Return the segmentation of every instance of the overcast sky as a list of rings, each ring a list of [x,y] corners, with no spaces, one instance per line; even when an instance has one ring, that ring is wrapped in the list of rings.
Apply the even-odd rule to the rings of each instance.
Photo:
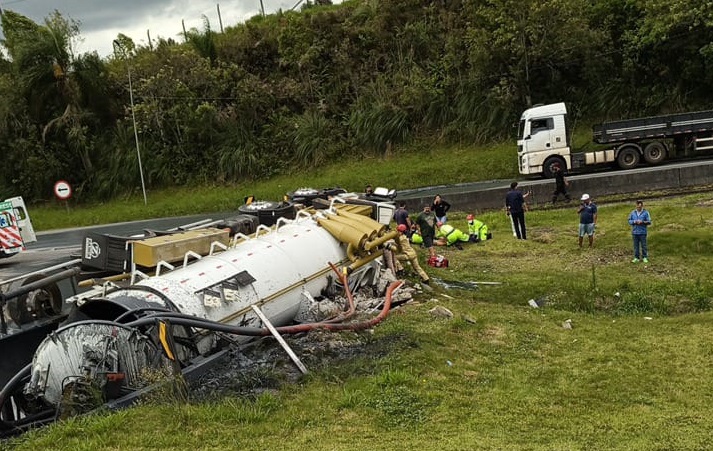
[[[147,30],[149,29],[152,41],[158,38],[173,38],[181,42],[182,19],[187,30],[192,28],[203,29],[203,14],[209,19],[212,31],[220,31],[218,12],[218,4],[223,27],[235,25],[259,13],[260,9],[260,0],[71,0],[0,0],[0,8],[12,10],[41,24],[56,9],[65,17],[79,21],[83,42],[78,43],[75,50],[78,54],[95,50],[104,57],[112,53],[112,42],[118,34],[122,33],[132,38],[137,45],[148,44]],[[266,14],[275,12],[279,9],[290,10],[299,0],[263,0]]]

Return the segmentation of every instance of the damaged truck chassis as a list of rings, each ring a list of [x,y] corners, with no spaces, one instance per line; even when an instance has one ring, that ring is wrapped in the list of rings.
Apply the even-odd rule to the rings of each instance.
[[[31,362],[23,365],[14,375],[2,374],[6,383],[0,394],[0,436],[9,436],[71,416],[84,414],[103,406],[116,408],[128,406],[156,385],[157,374],[167,380],[190,380],[224,355],[231,344],[247,342],[251,337],[274,335],[300,367],[299,361],[279,335],[303,332],[317,328],[329,330],[357,330],[371,327],[383,320],[389,311],[392,295],[402,284],[398,281],[391,283],[386,290],[383,309],[377,316],[354,323],[355,307],[352,292],[377,285],[382,271],[378,259],[382,254],[384,244],[397,234],[373,218],[371,205],[332,205],[326,210],[301,210],[292,221],[281,217],[273,227],[259,226],[253,235],[235,234],[227,245],[215,241],[205,256],[188,250],[179,262],[158,261],[150,277],[133,265],[127,283],[104,281],[83,292],[69,296],[61,306],[54,305],[52,320],[45,329],[30,329],[36,334]],[[295,317],[305,305],[342,292],[346,294],[347,304],[335,317],[315,323],[293,325]],[[74,267],[0,295],[3,306],[25,297],[34,290],[46,290],[59,280],[76,277],[79,268]],[[13,324],[8,324],[3,313],[0,348],[20,345],[13,338]]]

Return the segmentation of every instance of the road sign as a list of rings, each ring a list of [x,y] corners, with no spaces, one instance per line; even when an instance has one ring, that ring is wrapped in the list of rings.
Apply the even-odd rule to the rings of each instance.
[[[65,180],[60,180],[55,183],[54,188],[54,193],[57,199],[62,200],[66,200],[70,198],[72,194],[72,189],[68,182],[64,181]]]

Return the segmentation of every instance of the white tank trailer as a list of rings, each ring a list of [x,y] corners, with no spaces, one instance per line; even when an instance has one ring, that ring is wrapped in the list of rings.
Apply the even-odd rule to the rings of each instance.
[[[209,256],[187,253],[182,265],[158,264],[155,275],[150,277],[136,271],[132,275],[132,283],[124,287],[109,283],[67,300],[75,304],[71,322],[52,333],[39,345],[31,363],[9,382],[0,394],[0,434],[20,431],[65,417],[86,412],[146,390],[157,373],[173,376],[209,358],[227,347],[218,332],[232,333],[239,340],[248,340],[251,336],[268,334],[252,306],[257,306],[274,326],[283,326],[292,322],[304,302],[319,298],[345,280],[353,289],[378,283],[379,265],[375,260],[382,254],[381,246],[397,234],[355,209],[364,211],[365,206],[341,206],[324,211],[299,213],[294,220],[281,219],[271,229],[262,225],[252,237],[237,235],[229,246],[214,246]]]

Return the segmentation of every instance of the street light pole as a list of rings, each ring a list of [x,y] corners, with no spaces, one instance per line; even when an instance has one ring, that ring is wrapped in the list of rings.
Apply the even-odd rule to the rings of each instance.
[[[127,58],[125,60],[127,67],[129,86],[130,102],[135,141],[142,188],[143,196],[145,205],[147,205],[147,198],[144,179],[138,134],[135,116],[135,110],[133,97],[133,93],[131,71],[131,66]],[[118,40],[114,40],[113,44],[115,51],[119,49],[125,58],[126,56],[126,50]]]

